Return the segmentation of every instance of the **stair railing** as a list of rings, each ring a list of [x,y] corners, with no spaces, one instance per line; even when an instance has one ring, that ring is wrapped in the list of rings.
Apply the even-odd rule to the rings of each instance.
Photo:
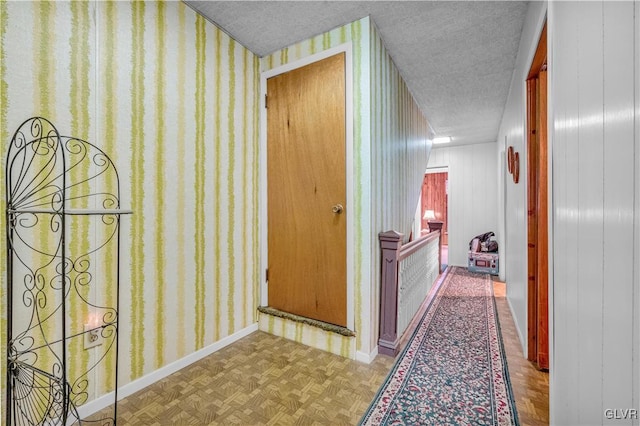
[[[399,350],[399,345],[406,330],[430,291],[440,272],[441,232],[439,228],[407,244],[402,244],[402,234],[394,231],[388,231],[379,234],[379,238],[382,257],[380,328],[378,344],[378,352],[387,355],[395,356]]]

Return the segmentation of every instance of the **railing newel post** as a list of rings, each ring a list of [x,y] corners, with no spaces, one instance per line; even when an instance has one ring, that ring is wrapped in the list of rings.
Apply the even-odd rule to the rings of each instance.
[[[379,234],[379,241],[382,254],[381,277],[380,322],[380,335],[378,343],[378,352],[385,355],[396,356],[398,349],[397,321],[398,283],[398,259],[399,251],[402,245],[402,240],[403,234],[393,231],[388,231]]]

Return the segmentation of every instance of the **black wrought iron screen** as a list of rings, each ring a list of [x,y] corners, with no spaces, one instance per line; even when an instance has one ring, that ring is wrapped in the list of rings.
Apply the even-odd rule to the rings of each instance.
[[[8,425],[73,424],[98,423],[102,425],[116,424],[117,402],[120,225],[121,215],[132,212],[121,209],[118,173],[111,159],[94,144],[74,137],[61,136],[50,120],[34,116],[22,123],[11,138],[6,160],[7,316],[7,346],[6,419]],[[93,413],[88,409],[100,397],[104,409]]]

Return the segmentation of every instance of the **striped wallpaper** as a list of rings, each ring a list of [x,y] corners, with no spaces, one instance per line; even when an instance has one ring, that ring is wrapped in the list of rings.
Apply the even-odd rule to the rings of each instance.
[[[276,52],[260,59],[263,72],[347,42],[352,42],[353,60],[353,108],[354,124],[353,147],[353,183],[355,222],[353,231],[355,237],[353,261],[355,293],[355,346],[336,346],[329,335],[321,336],[313,342],[313,346],[354,358],[357,352],[365,356],[370,355],[377,345],[379,306],[380,255],[377,234],[391,228],[409,235],[431,146],[432,130],[413,98],[387,51],[372,21],[367,17]],[[278,323],[265,321],[261,313],[260,329],[302,342],[305,335],[313,332],[311,327],[304,333],[293,332],[299,325],[278,319]],[[340,337],[347,341],[353,338]]]
[[[89,139],[110,155],[119,171],[122,207],[134,209],[134,215],[123,219],[121,252],[120,375],[122,386],[258,322],[262,329],[351,358],[373,353],[377,339],[379,268],[378,232],[392,228],[408,234],[430,148],[428,125],[408,91],[369,18],[359,20],[260,59],[180,2],[1,2],[0,7],[0,137],[0,148],[4,162],[8,140],[15,127],[29,116],[42,115],[50,118],[63,133]],[[258,184],[258,109],[259,73],[346,42],[352,42],[354,110],[353,157],[355,317],[356,338],[337,336],[256,314],[259,297]],[[90,224],[74,224],[72,250],[82,251],[100,235]],[[115,253],[107,250],[98,261],[94,274],[105,278],[104,295],[110,293]],[[2,290],[2,345],[6,344],[6,302],[4,285]],[[79,355],[78,371],[91,360],[91,353],[75,348]],[[92,390],[92,398],[112,388],[107,378]],[[77,309],[72,320],[80,324],[90,312]],[[102,374],[105,379],[114,368],[112,361]],[[89,170],[78,170],[79,178]],[[107,189],[116,183],[104,182]],[[0,272],[7,273],[3,261]]]
[[[373,23],[370,28],[371,47],[371,143],[371,213],[372,231],[369,235],[371,242],[370,268],[373,283],[371,301],[371,318],[375,318],[370,335],[372,347],[377,344],[379,308],[380,264],[378,233],[393,230],[403,233],[406,241],[410,235],[421,189],[423,179],[432,145],[433,132],[427,120],[415,102],[407,86],[386,49],[376,27]]]
[[[256,323],[258,264],[257,204],[258,200],[257,103],[259,62],[256,56],[180,2],[0,2],[0,148],[3,164],[11,132],[25,119],[36,114],[49,118],[62,133],[90,140],[111,156],[119,171],[122,207],[134,209],[134,215],[123,219],[121,248],[120,385],[128,383]],[[82,253],[100,234],[92,225],[79,221],[71,223],[71,252]],[[95,260],[94,274],[102,279],[95,284],[107,295],[112,288],[115,252],[108,250]],[[1,261],[2,284],[2,346],[6,348],[6,263]],[[89,398],[100,394],[113,387],[108,378],[115,367],[111,361]],[[72,371],[79,371],[91,361],[92,352],[72,347],[76,362]],[[90,311],[72,308],[71,321],[79,325],[86,321]],[[5,253],[5,214],[1,214],[1,243]],[[74,177],[80,179],[91,170],[79,169]],[[5,198],[3,171],[1,205],[4,212]],[[41,241],[46,244],[49,237],[43,231]],[[104,182],[105,188],[113,188],[115,182]]]
[[[6,141],[10,139],[10,132],[7,128],[7,114],[8,110],[7,95],[7,84],[6,80],[7,68],[7,62],[5,58],[4,40],[8,27],[7,2],[0,2],[0,161],[2,161],[2,172],[0,172],[0,209],[2,212],[0,215],[0,253],[5,254],[7,249],[6,244],[6,217],[4,213],[6,209],[5,186],[5,171],[4,160],[6,156],[8,144]],[[7,336],[7,304],[6,279],[7,268],[6,262],[2,261],[0,266],[0,347],[6,348]],[[4,349],[0,357],[0,377],[6,377],[6,357]],[[6,403],[4,398],[5,388],[5,379],[0,386],[2,402],[0,415],[4,420]]]
[[[368,127],[368,112],[364,107],[368,102],[368,47],[368,36],[369,18],[364,18],[275,52],[260,59],[260,70],[264,72],[348,42],[352,43],[353,65],[353,77],[354,133],[353,137],[354,167],[354,188],[361,188],[368,173],[368,158],[363,156],[362,147],[365,140],[363,133]],[[277,318],[275,322],[263,314],[260,314],[259,329],[350,358],[356,358],[356,350],[363,350],[362,341],[363,333],[357,333],[356,338],[317,332],[316,328]],[[354,191],[354,210],[356,219],[355,230],[350,230],[356,233],[355,252],[361,254],[363,249],[363,236],[368,223],[363,205],[368,202],[367,191]],[[361,274],[355,273],[355,330],[362,330],[362,303],[365,299],[361,291],[365,277]],[[362,255],[355,255],[356,271],[362,270]],[[311,340],[306,337],[312,334],[318,337]],[[339,339],[341,344],[334,344],[334,339]],[[294,332],[302,327],[301,332]]]

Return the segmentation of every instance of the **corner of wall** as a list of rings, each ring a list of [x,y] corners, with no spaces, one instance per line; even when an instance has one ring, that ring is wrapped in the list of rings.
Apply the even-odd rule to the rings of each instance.
[[[370,17],[366,17],[272,53],[260,59],[260,71],[265,72],[307,58],[346,43],[351,43],[352,61],[351,69],[353,86],[353,97],[347,100],[348,106],[353,112],[351,126],[353,130],[352,144],[347,149],[347,158],[351,157],[352,165],[347,167],[347,181],[352,182],[347,189],[347,196],[351,201],[347,214],[353,214],[353,223],[349,225],[347,250],[348,250],[347,270],[351,277],[353,290],[354,327],[357,335],[354,348],[365,353],[370,352],[373,346],[371,336],[375,331],[375,322],[372,318],[375,307],[375,300],[376,289],[370,284],[374,281],[372,277],[371,254],[378,242],[370,235],[371,223],[371,152],[370,75]]]
[[[635,299],[634,314],[635,333],[634,334],[635,344],[633,364],[634,366],[632,374],[636,379],[634,385],[634,401],[636,409],[640,409],[640,262],[637,261],[640,259],[640,43],[636,42],[640,39],[640,3],[634,2],[635,14],[635,32],[634,37],[636,41],[635,47],[635,151],[635,208],[634,231],[635,235],[634,248],[636,262],[634,266]],[[640,425],[640,421],[636,418],[635,425]]]
[[[547,2],[530,2],[522,31],[514,72],[499,131],[498,152],[501,156],[508,146],[513,146],[520,156],[520,182],[516,185],[508,175],[502,171],[499,186],[503,199],[497,207],[502,213],[499,227],[502,231],[500,248],[501,252],[501,271],[504,267],[504,277],[501,272],[501,278],[507,282],[507,298],[512,308],[514,321],[523,345],[526,349],[527,323],[527,285],[526,172],[525,104],[525,95],[524,80],[532,59],[546,15]]]
[[[370,20],[368,44],[369,60],[363,64],[369,77],[368,93],[369,103],[363,106],[363,111],[368,111],[368,139],[363,139],[369,154],[367,168],[369,177],[368,188],[370,198],[364,207],[370,209],[367,213],[370,219],[369,226],[362,228],[371,245],[366,262],[368,266],[371,286],[371,296],[369,300],[369,320],[372,325],[369,335],[369,348],[375,347],[377,343],[379,312],[380,256],[378,233],[392,229],[402,233],[408,238],[411,231],[424,173],[428,160],[431,147],[430,139],[432,131],[426,118],[418,106],[388,52],[374,22]],[[400,102],[398,98],[414,100],[412,102]],[[412,124],[403,127],[403,122]],[[407,120],[397,118],[406,116]],[[367,352],[363,345],[361,350]]]

